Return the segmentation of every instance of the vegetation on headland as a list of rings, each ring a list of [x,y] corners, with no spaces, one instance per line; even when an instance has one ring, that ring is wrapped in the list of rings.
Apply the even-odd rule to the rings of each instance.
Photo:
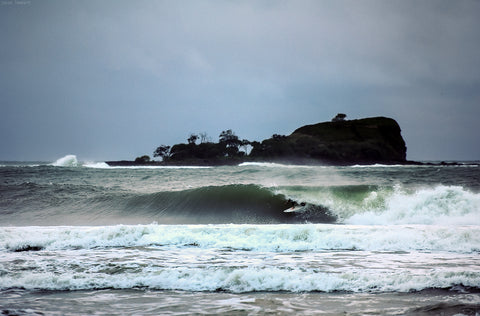
[[[198,164],[202,165],[231,164],[242,162],[244,158],[248,156],[246,147],[250,145],[249,140],[242,140],[231,130],[221,131],[218,143],[208,141],[207,136],[201,137],[196,134],[190,134],[187,143],[176,144],[172,146],[164,145],[158,146],[154,152],[154,157],[160,157],[165,164]],[[240,148],[244,149],[242,152]]]
[[[260,142],[241,139],[230,129],[220,133],[218,142],[211,142],[205,133],[198,134],[190,134],[186,143],[171,145],[161,145],[154,150],[153,157],[159,157],[162,161],[153,161],[146,155],[137,158],[133,161],[107,162],[111,165],[227,165],[238,164],[245,161],[260,161],[294,163],[325,164],[338,165],[383,163],[387,164],[398,163],[409,163],[406,159],[406,146],[401,134],[401,130],[397,122],[391,118],[377,117],[354,120],[345,120],[346,114],[339,114],[331,121],[300,127],[288,136],[275,134],[271,137]]]

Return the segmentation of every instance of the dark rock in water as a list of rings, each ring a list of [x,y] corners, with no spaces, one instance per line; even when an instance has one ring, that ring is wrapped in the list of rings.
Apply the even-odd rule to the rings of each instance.
[[[34,251],[38,251],[43,250],[43,247],[39,246],[25,245],[22,246],[14,249],[11,249],[15,252],[21,252]]]
[[[275,160],[297,162],[316,162],[340,165],[344,164],[399,163],[406,163],[406,146],[401,134],[401,129],[394,119],[383,117],[376,117],[356,120],[339,120],[304,126],[295,130],[290,136],[282,136],[276,135],[254,146],[250,156],[258,160]]]

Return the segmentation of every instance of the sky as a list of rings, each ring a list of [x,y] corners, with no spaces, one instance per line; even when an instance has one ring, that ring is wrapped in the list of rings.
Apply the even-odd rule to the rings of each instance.
[[[185,142],[191,133],[207,133],[213,142],[223,130],[231,129],[242,139],[262,141],[274,134],[288,135],[301,126],[330,120],[338,113],[346,113],[349,120],[382,115],[393,118],[400,124],[407,147],[407,160],[480,160],[480,0],[390,0],[331,0],[285,0],[227,1],[214,0],[152,1],[110,0],[96,1],[0,0],[0,160],[53,161],[68,154],[74,154],[82,161],[95,161],[129,159],[146,154],[151,156],[158,145]]]

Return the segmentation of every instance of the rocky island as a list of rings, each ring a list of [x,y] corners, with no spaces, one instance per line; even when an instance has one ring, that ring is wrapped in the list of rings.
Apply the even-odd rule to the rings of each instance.
[[[260,142],[256,141],[241,140],[230,130],[224,131],[220,134],[218,143],[208,141],[203,137],[193,134],[187,139],[188,143],[176,144],[171,147],[164,145],[158,147],[154,153],[154,157],[161,157],[162,161],[151,161],[149,156],[138,157],[135,161],[108,161],[107,164],[114,166],[145,165],[232,165],[247,161],[339,165],[362,164],[403,164],[412,163],[406,160],[406,146],[401,134],[401,129],[397,122],[393,119],[385,117],[375,117],[352,120],[345,120],[346,114],[338,114],[332,121],[303,126],[297,129],[291,135],[281,135],[275,134],[271,137]]]
[[[327,164],[347,164],[406,163],[406,146],[401,134],[401,129],[394,119],[383,117],[375,117],[355,120],[334,119],[330,122],[325,122],[301,127],[297,129],[289,136],[275,136],[262,142],[260,146],[254,147],[251,153],[252,158],[264,160],[277,160],[315,162]]]

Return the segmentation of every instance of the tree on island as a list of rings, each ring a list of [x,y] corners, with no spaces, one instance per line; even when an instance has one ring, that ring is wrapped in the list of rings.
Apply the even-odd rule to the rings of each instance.
[[[338,113],[332,120],[332,122],[340,122],[344,121],[347,115],[342,113]]]
[[[164,163],[175,163],[186,162],[191,163],[197,161],[200,163],[224,163],[230,161],[235,161],[248,154],[248,146],[252,146],[250,141],[244,139],[242,140],[230,129],[220,132],[218,144],[208,140],[207,133],[194,134],[193,132],[187,139],[187,143],[181,143],[171,146],[163,145],[158,147],[154,152],[154,157],[161,157]],[[241,146],[245,151],[238,151]],[[196,144],[199,139],[200,143]]]
[[[195,145],[197,140],[199,139],[199,136],[195,134],[194,135],[193,133],[189,135],[191,136],[187,139],[188,143],[188,144],[193,145]]]
[[[237,156],[239,151],[239,147],[242,145],[242,141],[235,134],[231,129],[225,131],[224,132],[223,130],[219,136],[219,144],[225,148],[225,154],[230,157]]]
[[[294,150],[287,141],[288,137],[284,135],[277,134],[273,134],[271,138],[263,140],[262,142],[252,142],[251,144],[253,148],[250,153],[250,157],[256,159],[261,157],[264,158],[273,158],[279,156],[285,156],[289,157],[295,155]]]
[[[151,159],[148,155],[144,155],[140,157],[138,157],[135,159],[135,163],[144,164],[144,163],[148,163],[152,160]]]
[[[223,143],[227,146],[225,147],[237,147],[240,145],[240,141],[239,139],[231,129],[227,129],[229,130],[223,131],[221,132],[219,136],[219,143]]]
[[[171,147],[166,145],[162,145],[158,147],[157,147],[155,151],[154,152],[154,157],[162,157],[163,162],[171,156],[171,151],[170,153]]]

